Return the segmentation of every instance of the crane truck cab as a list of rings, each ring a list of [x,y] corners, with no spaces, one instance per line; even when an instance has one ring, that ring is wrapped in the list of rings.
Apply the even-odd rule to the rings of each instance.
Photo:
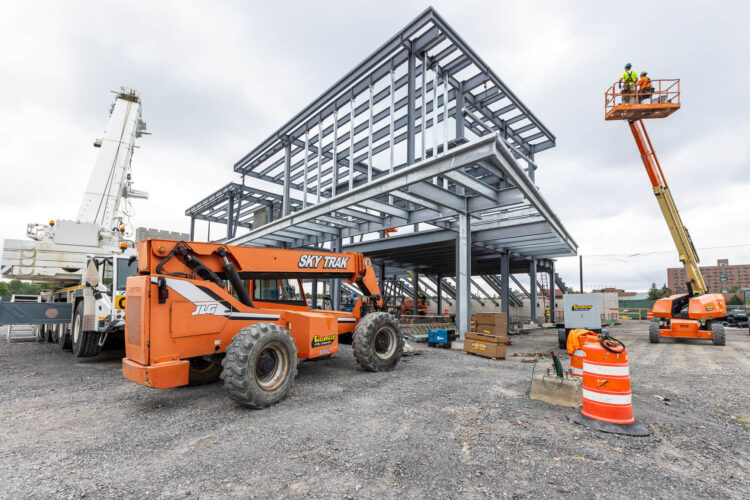
[[[338,351],[340,335],[352,333],[353,354],[360,367],[367,371],[385,371],[394,369],[401,357],[404,341],[398,322],[385,308],[371,261],[358,253],[258,248],[210,243],[163,240],[146,240],[138,243],[138,275],[127,278],[126,299],[127,320],[125,334],[126,356],[123,360],[123,374],[127,379],[149,387],[162,389],[206,383],[222,379],[229,397],[245,407],[262,408],[286,398],[297,373],[297,359],[324,359]],[[342,279],[362,292],[350,311],[312,310],[307,305],[302,279]]]
[[[79,285],[54,291],[44,296],[47,302],[70,304],[70,324],[42,325],[49,340],[57,342],[63,350],[72,350],[76,357],[89,357],[97,355],[109,337],[123,336],[125,325],[125,305],[126,279],[137,273],[137,253],[132,247],[114,255],[87,256],[83,267],[84,271]]]

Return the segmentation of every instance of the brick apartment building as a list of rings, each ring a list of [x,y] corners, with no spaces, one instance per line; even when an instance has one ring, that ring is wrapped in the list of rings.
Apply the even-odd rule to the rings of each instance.
[[[750,264],[738,265],[729,265],[728,259],[719,259],[716,266],[701,266],[700,268],[707,286],[710,292],[719,293],[727,293],[729,289],[734,286],[738,286],[741,288],[750,288]],[[667,268],[667,283],[669,288],[675,293],[680,293],[687,292],[686,283],[687,280],[684,268]]]

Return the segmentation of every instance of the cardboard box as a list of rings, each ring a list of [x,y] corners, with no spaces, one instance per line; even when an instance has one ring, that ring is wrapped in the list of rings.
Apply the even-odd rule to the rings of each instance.
[[[503,323],[502,325],[492,324],[488,324],[478,323],[475,327],[475,331],[481,333],[502,337],[507,337],[508,333],[507,324]]]
[[[467,337],[464,341],[464,352],[473,354],[484,357],[496,359],[506,359],[507,345],[503,342],[495,342],[473,338]]]
[[[508,329],[507,328],[507,316],[503,313],[489,313],[484,312],[480,313],[476,313],[475,317],[476,325],[476,331],[502,336],[507,336]]]

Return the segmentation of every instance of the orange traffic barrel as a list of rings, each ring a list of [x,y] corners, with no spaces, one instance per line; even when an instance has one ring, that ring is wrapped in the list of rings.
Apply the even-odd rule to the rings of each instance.
[[[444,316],[448,317],[449,315],[450,317],[450,313],[448,308],[444,309]]]
[[[653,309],[648,309],[646,318],[647,320],[651,320],[654,319]]]
[[[577,377],[583,377],[584,373],[583,368],[584,359],[586,356],[586,352],[581,348],[587,343],[598,343],[598,336],[592,332],[588,334],[580,335],[579,340],[581,347],[577,349],[570,355],[570,366],[572,374]]]
[[[574,422],[606,432],[638,436],[648,436],[648,430],[634,419],[632,409],[632,398],[627,351],[622,343],[613,339],[602,339],[600,343],[583,343],[582,348],[585,354],[583,361],[582,413],[573,418]]]
[[[476,331],[476,325],[474,316],[472,314],[471,319],[471,326],[470,330],[473,332]]]
[[[587,342],[591,342],[593,343],[598,341],[598,335],[589,330],[581,329],[574,329],[569,332],[567,342],[567,350],[570,356],[570,366],[572,374],[577,377],[583,377],[583,360],[585,357],[585,353],[582,349],[582,346]]]

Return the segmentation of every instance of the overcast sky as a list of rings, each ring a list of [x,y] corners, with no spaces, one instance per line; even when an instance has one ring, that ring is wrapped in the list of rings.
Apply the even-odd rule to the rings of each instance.
[[[26,223],[75,217],[96,153],[91,142],[102,134],[113,97],[109,92],[125,85],[141,92],[144,118],[152,135],[142,138],[133,160],[134,187],[151,193],[148,201],[135,200],[134,225],[188,231],[184,209],[236,177],[231,165],[429,6],[423,2],[318,1],[314,2],[144,1],[122,2],[13,2],[5,4],[0,19],[0,173],[0,238],[23,238]],[[619,76],[626,61],[655,78],[681,78],[683,108],[669,119],[648,121],[647,127],[684,220],[706,265],[726,256],[733,263],[750,263],[750,140],[749,2],[643,2],[625,12],[622,2],[449,2],[435,1],[434,7],[557,137],[557,148],[538,154],[537,184],[578,243],[584,259],[585,288],[610,285],[644,291],[651,281],[666,282],[665,268],[679,262],[626,123],[603,121],[603,92]],[[578,259],[559,259],[558,268],[567,283],[578,286]]]

